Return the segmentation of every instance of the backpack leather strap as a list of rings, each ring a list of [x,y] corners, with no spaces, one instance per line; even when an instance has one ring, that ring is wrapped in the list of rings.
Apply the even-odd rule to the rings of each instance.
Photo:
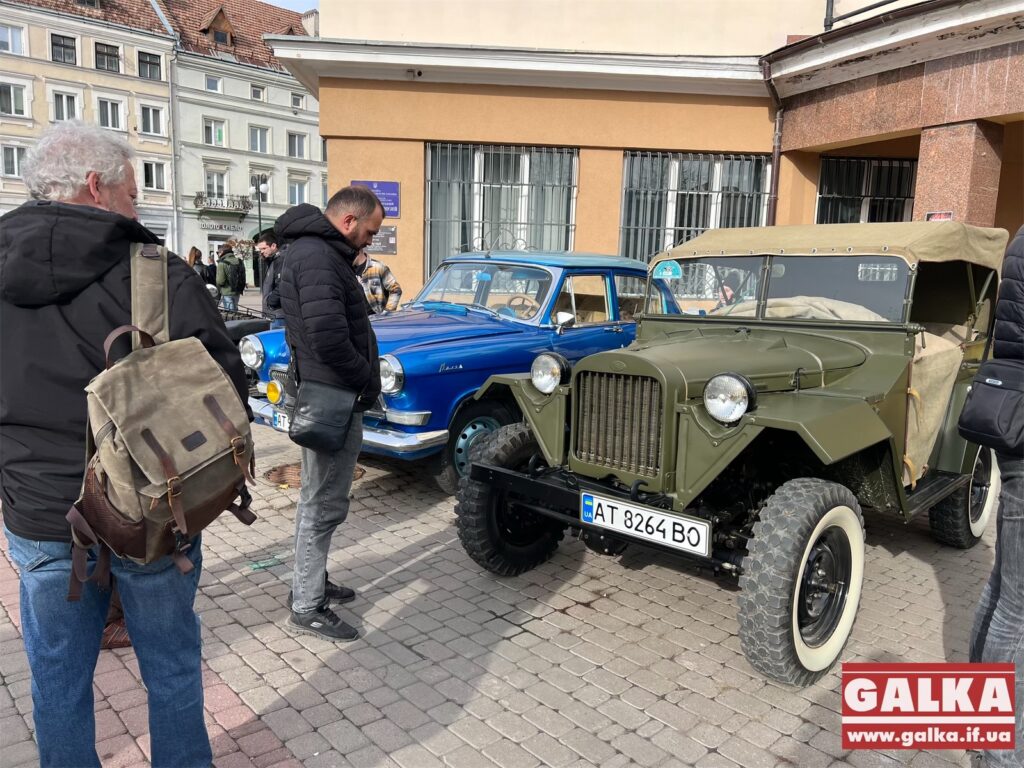
[[[242,471],[246,481],[252,485],[256,485],[249,466],[242,461],[247,447],[247,441],[240,433],[212,394],[208,394],[203,397],[203,403],[218,422],[221,427],[229,437],[231,442],[235,463]]]
[[[78,601],[81,596],[82,587],[86,581],[94,581],[101,589],[109,589],[111,577],[110,558],[110,550],[98,537],[77,507],[73,505],[65,517],[72,526],[72,567],[69,582],[68,601]],[[88,550],[94,546],[100,547],[97,562],[91,575],[88,574]]]
[[[181,480],[172,457],[160,444],[156,437],[147,427],[141,430],[141,436],[157,457],[160,462],[167,479],[167,498],[170,509],[175,522],[176,533],[184,537],[188,536],[187,524],[184,512],[179,499],[181,492]],[[175,549],[180,552],[180,541]]]
[[[168,252],[165,247],[154,244],[133,243],[131,254],[131,281],[132,325],[146,332],[159,344],[169,341],[168,280]],[[142,341],[137,338],[133,338],[133,350],[138,349]]]

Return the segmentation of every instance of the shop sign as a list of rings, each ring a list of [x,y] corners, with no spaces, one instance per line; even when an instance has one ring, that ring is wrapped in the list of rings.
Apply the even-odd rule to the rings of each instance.
[[[241,224],[200,221],[199,225],[201,229],[206,230],[230,232],[241,232],[243,228]]]
[[[382,204],[387,218],[400,218],[400,183],[391,181],[352,180],[350,185],[368,187],[378,198]]]

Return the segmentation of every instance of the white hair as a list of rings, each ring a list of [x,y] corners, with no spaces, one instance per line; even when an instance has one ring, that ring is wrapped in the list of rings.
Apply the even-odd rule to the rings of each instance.
[[[46,129],[27,156],[23,179],[32,198],[57,201],[75,198],[87,185],[86,179],[89,173],[96,172],[103,181],[109,184],[124,182],[126,165],[130,164],[135,153],[126,141],[97,126],[75,120],[60,122]]]

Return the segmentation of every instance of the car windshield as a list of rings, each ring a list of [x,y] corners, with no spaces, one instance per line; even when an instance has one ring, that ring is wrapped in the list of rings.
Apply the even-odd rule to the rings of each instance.
[[[871,322],[900,322],[903,318],[909,269],[905,261],[897,257],[867,255],[845,256],[780,256],[722,257],[703,259],[680,259],[664,261],[655,266],[653,276],[668,283],[681,315],[779,320],[805,320]],[[649,295],[648,314],[667,314],[662,295]],[[767,267],[768,283],[764,292],[760,283]]]
[[[468,262],[441,265],[418,295],[414,304],[438,302],[483,308],[510,319],[530,320],[536,317],[544,305],[551,290],[552,278],[550,273],[540,268],[511,264]]]

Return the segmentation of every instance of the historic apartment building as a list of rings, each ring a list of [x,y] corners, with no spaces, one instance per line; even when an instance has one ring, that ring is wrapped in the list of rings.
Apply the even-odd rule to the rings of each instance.
[[[323,146],[319,136],[317,100],[277,62],[263,40],[263,34],[304,36],[314,31],[315,13],[303,15],[251,0],[0,0],[0,213],[27,199],[19,168],[34,140],[52,121],[78,118],[122,133],[138,152],[136,172],[140,189],[139,218],[182,256],[193,245],[208,253],[227,240],[250,240],[292,204],[307,202],[322,206],[327,193]]]
[[[27,198],[20,176],[25,154],[39,134],[52,122],[74,119],[95,123],[125,137],[138,153],[135,169],[140,192],[138,209],[140,220],[155,233],[173,242],[175,234],[173,148],[170,120],[171,91],[169,69],[175,42],[147,0],[120,0],[116,3],[64,0],[27,0],[23,2],[0,2],[0,214],[15,208]]]
[[[389,261],[408,292],[444,258],[461,250],[494,248],[569,248],[648,258],[657,251],[713,227],[853,221],[885,221],[942,216],[1014,230],[1024,222],[1022,147],[1024,140],[1024,11],[1020,0],[935,0],[889,3],[823,28],[827,0],[715,0],[640,0],[629,4],[566,0],[553,4],[544,0],[394,0],[385,26],[373,4],[322,3],[319,38],[269,36],[274,53],[321,101],[321,134],[327,139],[331,188],[356,180],[375,181],[391,198]],[[869,5],[869,0],[840,0],[833,5],[840,16]]]

